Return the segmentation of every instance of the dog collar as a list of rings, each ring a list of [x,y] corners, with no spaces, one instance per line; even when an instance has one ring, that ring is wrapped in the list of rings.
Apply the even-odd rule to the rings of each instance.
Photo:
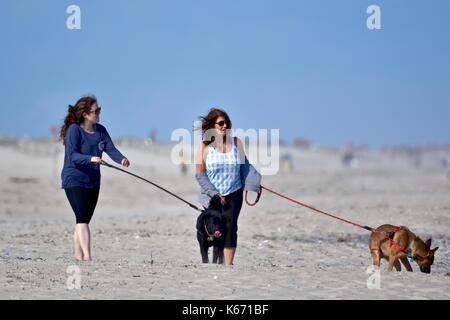
[[[413,263],[414,259],[412,255],[412,249],[414,244],[415,238],[410,244],[407,250],[407,257],[411,263],[412,261]]]
[[[410,262],[414,261],[412,254],[412,250],[410,247],[407,251],[407,256],[410,261]]]
[[[213,234],[209,234],[206,224],[207,223],[204,223],[204,227],[207,235],[208,237],[207,236],[207,241],[212,241],[214,240],[214,236]]]

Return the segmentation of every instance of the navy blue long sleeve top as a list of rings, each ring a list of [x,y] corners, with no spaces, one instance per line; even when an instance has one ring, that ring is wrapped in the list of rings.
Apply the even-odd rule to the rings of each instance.
[[[97,123],[95,133],[89,133],[82,129],[78,124],[74,123],[67,128],[66,138],[64,164],[61,174],[62,182],[62,188],[79,187],[100,189],[100,165],[91,162],[91,157],[101,157],[104,150],[113,161],[120,163],[125,158],[115,147],[105,127]]]

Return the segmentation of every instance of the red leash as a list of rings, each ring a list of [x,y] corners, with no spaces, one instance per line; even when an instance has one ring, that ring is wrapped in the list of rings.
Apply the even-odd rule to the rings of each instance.
[[[330,217],[352,225],[361,228],[365,229],[372,232],[382,232],[377,229],[368,226],[364,226],[360,224],[341,218],[337,216],[318,209],[296,200],[265,187],[261,185],[261,190],[258,192],[256,200],[252,203],[249,202],[247,198],[248,196],[248,191],[245,192],[245,200],[248,206],[252,206],[256,205],[259,200],[262,193],[262,189],[266,190],[278,196],[294,203]],[[390,232],[384,232],[385,236],[390,242],[390,246],[394,246],[402,252],[407,253],[405,249],[403,249],[400,245],[396,243],[393,239],[394,234],[402,228],[400,227],[395,227],[397,228]]]

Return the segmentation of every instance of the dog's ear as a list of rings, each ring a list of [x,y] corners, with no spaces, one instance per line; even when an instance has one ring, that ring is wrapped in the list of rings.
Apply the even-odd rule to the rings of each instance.
[[[432,238],[428,239],[425,243],[429,249],[431,247],[431,243],[432,239],[430,239]]]
[[[433,249],[429,251],[432,252],[434,254],[439,248],[440,247],[436,247]]]
[[[196,226],[197,230],[201,230],[202,228],[202,226],[205,214],[205,211],[202,211],[198,217],[197,220]]]

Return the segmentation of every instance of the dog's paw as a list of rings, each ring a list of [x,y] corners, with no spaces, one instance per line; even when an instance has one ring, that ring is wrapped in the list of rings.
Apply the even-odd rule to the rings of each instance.
[[[380,267],[375,265],[373,265],[369,266],[366,270],[366,274],[372,274],[380,270]]]

